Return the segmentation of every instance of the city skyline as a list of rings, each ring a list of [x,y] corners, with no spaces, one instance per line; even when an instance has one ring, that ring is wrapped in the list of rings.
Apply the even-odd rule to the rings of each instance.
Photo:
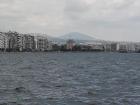
[[[128,42],[119,42],[107,41],[103,40],[93,39],[90,37],[86,39],[86,37],[84,34],[76,33],[67,34],[68,36],[69,37],[65,36],[61,37],[61,39],[57,38],[49,38],[45,36],[43,35],[45,34],[38,34],[34,33],[30,34],[26,34],[15,32],[10,31],[8,32],[0,32],[0,51],[4,52],[8,51],[9,52],[22,52],[26,51],[30,52],[39,51],[43,52],[50,51],[86,51],[111,52],[135,53],[139,53],[140,51],[140,43]],[[77,35],[77,39],[72,39],[76,37]],[[72,36],[73,34],[76,36]],[[79,36],[80,35],[82,36]]]
[[[105,0],[61,0],[50,0],[52,1],[44,0],[0,0],[0,23],[1,23],[0,27],[0,31],[4,31],[13,30],[20,32],[31,33],[33,32],[38,33],[45,33],[50,36],[56,36],[54,37],[60,36],[66,34],[70,32],[76,32],[85,33],[91,36],[96,38],[105,40],[122,41],[136,41],[140,42],[140,30],[139,32],[140,23],[139,25],[140,19],[140,12],[138,11],[140,7],[140,1],[138,0],[113,0],[109,1]]]

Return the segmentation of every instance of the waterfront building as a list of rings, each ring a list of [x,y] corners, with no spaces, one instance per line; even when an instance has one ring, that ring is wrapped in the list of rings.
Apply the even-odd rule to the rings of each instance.
[[[91,46],[84,44],[80,44],[80,47],[81,51],[89,51],[91,48]]]
[[[71,39],[70,39],[66,42],[66,46],[67,50],[72,50],[75,45],[75,41]]]
[[[117,51],[122,52],[135,52],[136,50],[136,44],[135,43],[127,42],[120,42],[119,44],[118,42]]]
[[[127,46],[127,51],[130,52],[135,52],[135,44],[133,43],[128,43]]]
[[[117,45],[119,44],[115,43],[111,43],[111,52],[116,52],[117,50]]]
[[[9,51],[19,51],[20,39],[20,37],[19,33],[10,31],[5,34],[8,36],[8,47]]]
[[[135,46],[135,52],[140,52],[140,43],[136,43]]]
[[[103,51],[104,49],[104,45],[103,47],[102,43],[97,43],[89,45],[90,47],[91,45],[90,50],[95,51]]]
[[[53,49],[52,45],[53,47],[53,43],[50,41],[48,41],[48,46],[47,50],[50,51],[54,50]]]
[[[111,43],[104,43],[104,50],[107,52],[111,52]]]
[[[119,43],[119,47],[118,51],[121,52],[128,52],[128,48],[127,43]]]
[[[46,37],[42,36],[35,36],[35,49],[38,51],[47,51],[48,49],[48,39]]]
[[[4,32],[0,32],[0,51],[6,51],[8,48],[8,37]]]
[[[35,49],[35,45],[34,36],[33,36],[29,34],[24,34],[20,36],[20,51],[33,51]]]

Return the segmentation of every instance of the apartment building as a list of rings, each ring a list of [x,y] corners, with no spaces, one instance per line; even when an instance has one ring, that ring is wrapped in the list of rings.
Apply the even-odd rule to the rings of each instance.
[[[8,37],[4,32],[0,32],[0,51],[6,51],[8,48]]]
[[[20,51],[33,51],[35,49],[35,45],[34,36],[33,36],[29,34],[24,34],[20,35],[20,43],[19,41],[20,45]]]
[[[20,36],[19,33],[15,32],[12,32],[10,31],[5,34],[8,36],[8,47],[9,51],[19,51],[20,40]]]
[[[44,51],[48,50],[48,39],[46,37],[42,36],[35,36],[35,49],[38,51]]]

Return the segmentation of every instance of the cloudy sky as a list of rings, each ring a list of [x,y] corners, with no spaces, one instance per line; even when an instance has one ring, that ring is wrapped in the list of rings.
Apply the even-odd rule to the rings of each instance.
[[[51,36],[58,36],[71,32],[79,32],[88,34],[92,36],[100,39],[111,40],[121,40],[136,41],[140,41],[140,0],[0,0],[0,31],[15,30],[19,32],[32,33],[32,32],[41,33],[45,33]]]

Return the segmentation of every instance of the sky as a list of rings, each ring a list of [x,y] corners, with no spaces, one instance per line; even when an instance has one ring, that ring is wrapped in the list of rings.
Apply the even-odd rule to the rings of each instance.
[[[60,36],[70,32],[78,32],[82,33],[87,34],[96,38],[100,39],[116,41],[139,41],[140,43],[140,0],[0,0],[0,31],[9,31],[7,30],[17,31],[23,33],[44,33],[50,36]]]

